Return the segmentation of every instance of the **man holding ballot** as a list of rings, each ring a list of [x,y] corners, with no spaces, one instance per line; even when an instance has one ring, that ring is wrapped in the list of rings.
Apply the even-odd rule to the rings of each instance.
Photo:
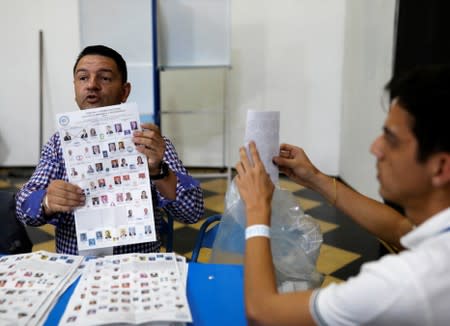
[[[48,223],[55,226],[56,248],[57,253],[78,254],[77,242],[73,209],[85,205],[85,194],[79,186],[69,183],[64,161],[60,135],[57,131],[44,146],[39,163],[30,179],[17,194],[17,217],[22,223],[33,226],[40,226]],[[153,207],[164,208],[176,219],[184,223],[195,223],[203,214],[204,208],[202,191],[198,182],[190,176],[180,160],[173,144],[166,137],[162,136],[158,127],[153,124],[147,123],[141,125],[141,130],[134,130],[132,139],[138,152],[146,156],[150,175],[153,200]],[[73,68],[75,99],[81,110],[121,104],[126,102],[131,90],[131,85],[127,80],[127,70],[126,63],[120,54],[110,48],[100,45],[86,47],[79,55]],[[155,252],[160,250],[159,236],[157,241],[114,247],[114,254],[137,252]],[[162,218],[160,210],[156,208],[154,215],[157,231],[161,225]]]

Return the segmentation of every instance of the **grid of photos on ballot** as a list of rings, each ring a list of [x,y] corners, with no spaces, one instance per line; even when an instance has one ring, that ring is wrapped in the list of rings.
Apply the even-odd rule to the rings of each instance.
[[[71,114],[65,116],[68,121],[59,132],[63,137],[62,143],[69,181],[80,186],[83,190],[86,197],[85,206],[78,208],[75,212],[79,249],[91,249],[149,241],[154,241],[154,221],[148,170],[145,157],[136,150],[136,146],[132,141],[132,132],[138,129],[138,121],[128,114],[110,115],[107,119],[97,120],[83,118],[83,112],[80,110],[81,119]],[[58,124],[62,125],[61,118]]]

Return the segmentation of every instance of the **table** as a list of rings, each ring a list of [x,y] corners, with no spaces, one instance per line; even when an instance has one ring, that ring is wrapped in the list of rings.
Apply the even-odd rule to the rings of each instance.
[[[243,266],[238,265],[189,263],[189,267],[187,285],[187,295],[192,315],[194,326],[227,325],[246,325],[243,295]],[[61,296],[45,322],[44,326],[50,326],[57,325],[72,294],[78,282],[77,281],[68,288]]]
[[[215,325],[246,325],[245,311],[244,307],[243,266],[239,265],[205,264],[195,263],[190,263],[188,275],[187,294],[192,315],[195,326],[199,325],[204,326]]]

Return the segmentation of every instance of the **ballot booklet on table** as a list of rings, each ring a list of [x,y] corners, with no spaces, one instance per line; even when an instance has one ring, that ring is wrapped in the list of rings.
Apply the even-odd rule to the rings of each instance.
[[[172,253],[149,253],[145,254],[136,253],[101,257],[88,261],[77,286],[68,303],[59,325],[128,325],[132,324],[159,325],[179,325],[186,322],[192,322],[192,318],[186,292],[186,283],[187,269],[186,258]]]
[[[149,173],[146,156],[137,151],[135,144],[132,142],[133,132],[140,129],[139,111],[135,103],[118,105],[63,113],[56,116],[68,178],[70,183],[76,184],[82,188],[86,197],[85,205],[74,210],[79,253],[116,246],[153,241],[156,240]]]
[[[72,283],[72,279],[83,260],[83,257],[70,255],[50,253],[45,251],[38,251],[30,253],[6,256],[0,257],[0,325],[42,325],[60,295]]]

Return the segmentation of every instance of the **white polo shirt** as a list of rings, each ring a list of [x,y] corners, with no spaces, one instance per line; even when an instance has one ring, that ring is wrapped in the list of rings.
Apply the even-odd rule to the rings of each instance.
[[[404,247],[409,249],[398,254],[386,255],[378,261],[364,264],[357,276],[349,278],[347,282],[339,284],[333,284],[325,288],[315,290],[310,303],[310,310],[317,324],[326,325],[450,325],[450,228],[450,207],[429,219],[421,225],[402,237],[401,242]]]

